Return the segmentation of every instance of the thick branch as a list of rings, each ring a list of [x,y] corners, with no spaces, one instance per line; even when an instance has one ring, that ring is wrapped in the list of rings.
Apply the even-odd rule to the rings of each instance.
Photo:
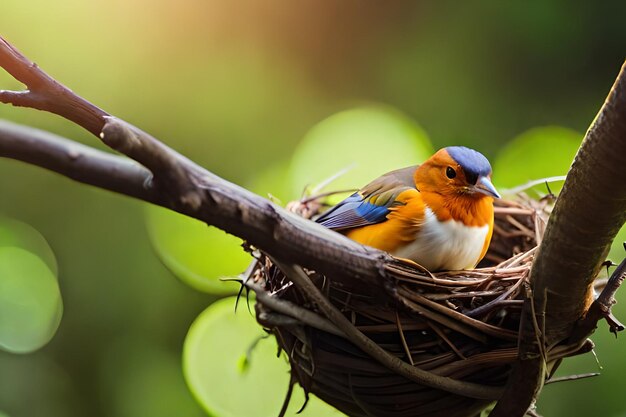
[[[611,243],[626,220],[626,67],[625,63],[606,100],[587,133],[570,170],[545,232],[544,239],[534,264],[531,276],[535,297],[546,296],[546,339],[548,346],[567,338],[575,322],[582,316],[589,305],[592,285]]]
[[[607,98],[587,133],[569,172],[548,224],[531,273],[531,283],[533,287],[535,317],[530,320],[544,319],[545,327],[541,336],[544,342],[543,350],[569,339],[576,322],[584,315],[592,300],[592,285],[610,245],[626,218],[626,63],[622,69]],[[492,413],[492,417],[523,415],[534,400],[545,377],[540,370],[546,366],[537,358],[537,347],[522,339],[520,345],[520,363],[516,367],[510,380],[509,388]],[[515,388],[515,382],[528,375],[535,375],[532,379],[525,382],[536,387],[522,392]]]
[[[157,184],[170,196],[178,199],[175,203],[181,204],[195,210],[202,206],[203,194],[196,179],[196,175],[209,176],[208,172],[185,158],[150,135],[131,125],[119,119],[112,117],[105,117],[105,122],[100,137],[105,144],[139,162],[151,171]]]
[[[61,116],[76,123],[100,138],[110,147],[136,160],[150,170],[159,186],[166,190],[174,190],[180,204],[188,204],[195,208],[199,207],[201,198],[197,193],[195,184],[183,165],[188,165],[195,169],[199,168],[171,149],[148,134],[129,124],[113,117],[106,112],[74,93],[70,89],[53,79],[6,41],[0,37],[0,65],[17,80],[25,84],[28,89],[24,91],[10,91],[0,90],[0,102],[47,111]]]
[[[10,158],[39,166],[58,173],[77,181],[153,203],[159,204],[159,195],[150,184],[152,176],[149,170],[126,158],[109,154],[44,131],[0,120],[0,157]]]
[[[340,235],[292,214],[261,197],[198,168],[193,169],[196,192],[203,197],[199,207],[179,203],[152,185],[150,171],[127,159],[96,150],[49,133],[0,120],[0,156],[15,159],[46,168],[80,182],[133,197],[175,210],[221,228],[271,253],[281,253],[307,267],[333,274],[348,275],[358,279],[381,282],[381,264],[390,258],[385,253],[362,246]]]
[[[102,139],[105,144],[139,162],[151,171],[153,178],[146,190],[153,194],[147,200],[198,219],[227,231],[270,253],[278,253],[299,264],[329,274],[333,274],[380,283],[383,262],[391,258],[383,252],[365,247],[309,221],[298,217],[265,199],[212,174],[139,129],[113,117],[80,97],[51,78],[0,37],[0,65],[18,80],[26,84],[28,90],[22,92],[0,91],[0,101],[45,110],[73,121]],[[62,166],[45,162],[37,149],[31,149],[28,157],[22,155],[17,158],[54,170],[78,180],[144,199],[139,189],[123,190],[103,178],[96,181],[97,169],[82,164],[81,169],[93,172],[83,175],[67,175],[78,164]],[[6,143],[12,138],[2,131],[0,139]],[[4,154],[13,158],[8,150]]]

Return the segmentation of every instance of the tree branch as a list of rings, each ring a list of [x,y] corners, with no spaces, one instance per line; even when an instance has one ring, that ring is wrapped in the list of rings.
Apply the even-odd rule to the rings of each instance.
[[[156,191],[150,184],[152,176],[150,171],[138,164],[123,157],[112,155],[44,131],[0,120],[0,157],[10,158],[41,167],[61,174],[76,181],[153,203],[158,204],[160,199]]]
[[[27,107],[46,111],[60,115],[83,127],[94,135],[98,135],[104,125],[104,117],[109,116],[106,112],[82,98],[74,94],[71,90],[59,83],[43,71],[34,63],[29,60],[0,36],[0,62],[2,67],[17,80],[27,86],[28,90],[19,92],[0,90],[0,102],[12,104],[16,106]]]
[[[350,276],[356,280],[360,279],[380,283],[382,278],[382,264],[392,259],[385,253],[359,244],[291,213],[261,197],[198,168],[187,170],[194,179],[197,193],[203,197],[199,207],[182,203],[171,198],[153,185],[150,171],[127,159],[109,154],[39,130],[18,125],[0,120],[0,156],[19,160],[48,169],[80,182],[143,200],[177,211],[221,228],[267,251],[284,254],[305,267],[315,268],[321,272]]]
[[[595,331],[597,324],[600,320],[605,319],[609,325],[609,330],[617,336],[617,332],[624,330],[624,325],[619,322],[612,314],[612,306],[616,303],[615,294],[626,278],[626,259],[624,259],[617,267],[609,279],[606,285],[599,295],[594,301],[586,313],[584,318],[577,323],[574,331],[570,337],[570,340],[576,341],[584,338]]]
[[[565,339],[578,319],[584,314],[591,300],[591,286],[617,233],[626,220],[626,63],[622,68],[606,100],[587,133],[575,158],[549,222],[531,274],[535,297],[546,296],[546,332],[547,344],[551,345]]]
[[[78,96],[43,72],[38,66],[27,59],[6,41],[0,37],[0,65],[18,80],[26,84],[28,91],[0,91],[0,101],[48,111],[75,122],[101,139],[105,144],[135,160],[147,168],[152,175],[152,181],[145,170],[111,156],[43,132],[5,124],[0,127],[0,147],[3,156],[17,159],[55,171],[79,181],[131,196],[163,206],[218,227],[270,253],[277,253],[305,267],[354,280],[366,280],[376,285],[382,285],[384,263],[392,260],[388,254],[359,244],[312,222],[303,219],[263,198],[218,177],[189,160],[141,130],[114,117]],[[110,177],[105,166],[107,158],[117,173],[119,177]],[[78,150],[82,157],[73,160],[67,156],[71,149]],[[19,141],[32,133],[30,140]],[[49,159],[45,154],[51,152]]]
[[[535,399],[543,384],[545,364],[541,361],[540,352],[569,339],[577,322],[586,312],[592,300],[592,286],[610,245],[626,218],[626,63],[622,68],[604,104],[587,132],[566,179],[549,221],[531,273],[531,282],[533,289],[533,300],[528,302],[534,304],[533,315],[527,305],[524,311],[529,319],[546,323],[542,333],[543,346],[534,345],[530,339],[521,339],[519,363],[514,369],[505,394],[489,416],[496,417],[522,416]],[[521,391],[516,383],[524,376],[528,389]]]

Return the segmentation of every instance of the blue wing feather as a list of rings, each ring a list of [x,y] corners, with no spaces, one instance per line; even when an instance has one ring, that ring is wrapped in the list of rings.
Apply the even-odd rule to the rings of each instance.
[[[359,191],[351,195],[316,219],[317,222],[328,228],[335,230],[343,230],[378,223],[385,221],[392,207],[400,203],[395,200],[402,191],[415,187],[411,176],[417,167],[414,166],[391,172],[375,180]]]
[[[339,230],[363,226],[384,221],[389,211],[388,206],[380,206],[370,203],[359,194],[355,193],[318,218],[317,222],[330,229]]]

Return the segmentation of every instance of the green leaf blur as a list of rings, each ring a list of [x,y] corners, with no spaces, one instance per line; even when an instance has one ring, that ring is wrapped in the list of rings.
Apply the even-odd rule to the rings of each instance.
[[[13,247],[0,247],[0,348],[15,353],[27,353],[37,350],[48,342],[55,333],[60,321],[62,313],[62,306],[61,297],[56,278],[45,263],[35,255],[22,249]]]
[[[582,135],[570,129],[555,126],[534,128],[523,133],[513,139],[500,150],[494,163],[494,181],[498,186],[509,188],[526,184],[530,181],[549,177],[566,175],[582,140]],[[558,193],[562,187],[562,180],[550,184],[550,189],[554,192]],[[546,185],[542,184],[532,188],[543,194],[547,193]]]
[[[246,269],[247,264],[253,259],[241,248],[241,240],[214,227],[210,227],[199,221],[159,207],[147,207],[147,226],[153,244],[157,253],[165,265],[178,277],[184,282],[197,290],[213,294],[223,295],[236,293],[239,289],[239,285],[231,282],[223,282],[224,278],[235,277]]]
[[[163,348],[155,348],[154,343],[149,343],[133,336],[126,336],[115,340],[113,344],[108,348],[100,364],[103,385],[108,388],[101,392],[105,400],[105,406],[110,414],[119,417],[133,417],[137,416],[166,417],[177,415],[188,417],[198,417],[205,415],[197,407],[193,398],[183,381],[179,357]],[[165,384],[161,381],[171,381]],[[170,382],[176,381],[177,385]]]
[[[46,264],[55,277],[58,271],[57,261],[53,252],[45,238],[34,228],[26,223],[15,220],[4,216],[0,216],[0,247],[12,246],[21,248],[30,252],[40,257]]]
[[[291,183],[289,179],[289,170],[287,162],[276,162],[264,170],[253,175],[247,183],[246,188],[260,195],[273,201],[284,207],[287,203],[300,197],[302,189],[295,193],[290,189]]]
[[[243,305],[235,312],[235,297],[223,299],[212,304],[193,322],[185,341],[183,357],[183,367],[187,383],[197,399],[211,416],[226,417],[254,416],[259,417],[275,417],[281,408],[290,377],[287,360],[284,356],[276,357],[276,342],[263,331]],[[339,417],[344,415],[313,396],[304,411],[298,416],[309,417]],[[295,417],[300,406],[299,402],[301,395],[294,395],[286,416]]]
[[[617,263],[626,256],[626,250],[624,246],[626,243],[626,227],[625,225],[618,233],[612,245],[609,253],[608,258]]]
[[[294,152],[290,170],[291,188],[293,193],[301,193],[305,185],[315,186],[344,171],[327,189],[332,190],[357,189],[379,176],[392,170],[418,163],[432,155],[432,147],[426,134],[414,121],[391,107],[370,105],[366,107],[360,107],[335,114],[320,122],[307,133]]]

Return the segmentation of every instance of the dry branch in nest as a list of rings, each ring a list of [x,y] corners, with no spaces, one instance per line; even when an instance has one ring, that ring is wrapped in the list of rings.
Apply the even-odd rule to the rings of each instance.
[[[308,392],[312,392],[348,415],[358,417],[474,416],[500,396],[513,364],[518,358],[518,333],[522,308],[529,286],[528,278],[538,243],[542,238],[553,201],[551,197],[536,201],[522,195],[517,201],[501,201],[496,202],[494,236],[486,258],[479,269],[433,273],[400,260],[385,265],[384,280],[377,285],[361,281],[356,277],[332,277],[286,265],[261,252],[255,251],[258,258],[245,284],[257,293],[257,320],[274,335],[289,358],[293,378]],[[347,321],[353,335],[359,333],[380,348],[372,357],[364,343],[337,326],[337,320],[330,321],[314,292],[332,303],[332,307]],[[546,363],[555,364],[565,357],[587,352],[590,348],[589,342],[558,346],[546,352]],[[405,368],[422,371],[411,376],[381,362],[381,354],[401,360]],[[301,215],[312,216],[320,205],[309,199],[305,204],[290,204],[290,208]],[[300,284],[304,279],[315,288],[303,288]],[[442,384],[430,384],[429,375]]]

